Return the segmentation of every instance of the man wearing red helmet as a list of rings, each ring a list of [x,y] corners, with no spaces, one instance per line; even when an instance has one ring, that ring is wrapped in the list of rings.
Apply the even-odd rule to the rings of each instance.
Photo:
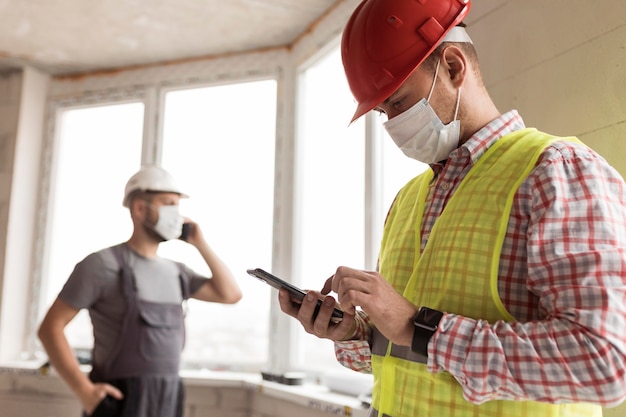
[[[342,56],[347,79],[358,104],[353,120],[372,110],[387,114],[386,130],[405,155],[429,164],[431,169],[407,183],[398,194],[387,216],[380,252],[378,272],[339,267],[320,293],[310,292],[298,309],[293,306],[286,292],[280,291],[281,309],[299,320],[307,332],[336,341],[336,357],[346,367],[375,374],[371,416],[601,416],[601,406],[614,406],[626,399],[626,186],[622,177],[602,158],[573,137],[560,138],[526,127],[516,110],[500,114],[483,85],[474,47],[461,22],[470,10],[470,0],[364,0],[354,11],[343,32]],[[339,324],[329,321],[335,301],[328,293],[336,292],[345,316]],[[314,313],[317,296],[325,299],[316,317]]]

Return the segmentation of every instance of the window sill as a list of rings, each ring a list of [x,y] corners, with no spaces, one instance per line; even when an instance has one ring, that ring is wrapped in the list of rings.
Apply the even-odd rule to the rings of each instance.
[[[221,371],[198,370],[181,370],[181,376],[187,386],[205,386],[238,387],[251,389],[262,395],[291,402],[298,405],[336,415],[343,415],[357,417],[368,415],[368,407],[357,398],[349,395],[333,392],[328,388],[322,385],[306,383],[302,385],[289,385],[263,380],[259,374]]]
[[[369,408],[357,398],[349,395],[334,392],[324,386],[316,384],[289,385],[263,380],[259,374],[224,371],[198,370],[181,370],[181,376],[186,386],[198,388],[206,387],[219,388],[237,388],[253,392],[257,395],[270,397],[275,399],[289,402],[310,409],[333,415],[360,417],[367,417]],[[36,378],[59,378],[53,370],[49,372],[42,368],[40,362],[21,362],[17,363],[0,363],[0,377]],[[89,366],[82,366],[83,372],[89,372]]]

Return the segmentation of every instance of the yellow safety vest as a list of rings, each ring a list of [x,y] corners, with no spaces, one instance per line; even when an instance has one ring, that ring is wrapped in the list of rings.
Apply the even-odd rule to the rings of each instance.
[[[401,190],[387,219],[380,251],[380,272],[400,293],[417,306],[427,306],[438,310],[493,322],[500,320],[514,321],[499,297],[497,283],[501,250],[515,193],[522,182],[535,166],[540,155],[549,144],[558,140],[578,141],[574,138],[556,138],[532,129],[524,129],[505,136],[492,145],[465,177],[434,226],[424,250],[420,255],[421,225],[429,187],[433,178],[433,171],[429,170],[411,181]],[[433,417],[491,416],[496,417],[544,417],[601,416],[601,408],[595,405],[583,404],[556,405],[531,401],[517,401],[495,400],[478,405],[466,401],[462,396],[462,388],[448,372],[429,373],[423,359],[406,348],[393,345],[375,330],[372,346],[372,364],[374,376],[372,415],[398,417],[428,416]]]

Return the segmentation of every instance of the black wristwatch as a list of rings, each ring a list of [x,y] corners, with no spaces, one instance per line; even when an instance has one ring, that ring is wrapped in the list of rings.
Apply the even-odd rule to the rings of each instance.
[[[427,357],[427,349],[429,341],[437,329],[440,321],[443,316],[442,312],[425,307],[421,307],[412,319],[414,327],[414,332],[412,340],[411,350],[416,353],[421,355]]]

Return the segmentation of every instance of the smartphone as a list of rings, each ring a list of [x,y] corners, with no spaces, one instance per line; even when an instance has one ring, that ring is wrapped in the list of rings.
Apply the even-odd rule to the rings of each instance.
[[[306,294],[306,292],[287,282],[259,268],[254,269],[248,269],[246,272],[276,289],[284,288],[287,289],[292,297],[301,302]],[[333,310],[331,321],[338,324],[343,318],[343,311],[336,307]],[[319,299],[314,313],[314,317],[316,316],[322,303]]]
[[[182,226],[181,234],[179,237],[180,240],[187,241],[192,225],[191,223],[184,223]]]

